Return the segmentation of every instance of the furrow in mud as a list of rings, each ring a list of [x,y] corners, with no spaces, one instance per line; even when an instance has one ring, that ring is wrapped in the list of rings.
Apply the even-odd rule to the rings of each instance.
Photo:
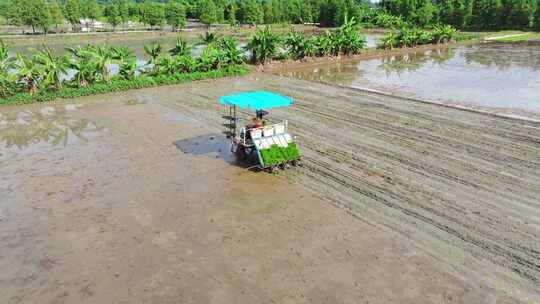
[[[294,97],[296,102],[293,108],[271,110],[271,117],[276,120],[288,119],[292,133],[298,137],[306,162],[304,169],[294,173],[294,180],[317,194],[365,221],[385,226],[404,235],[421,248],[439,260],[451,270],[483,278],[494,278],[498,287],[510,293],[516,287],[540,294],[540,184],[540,123],[503,118],[357,90],[263,74],[256,74],[233,82],[224,80],[212,90],[202,92],[191,86],[182,101],[173,106],[199,119],[206,119],[208,127],[214,131],[221,130],[223,121],[216,112],[215,104],[219,96],[240,91],[266,89]],[[243,118],[248,119],[250,112],[242,111]]]

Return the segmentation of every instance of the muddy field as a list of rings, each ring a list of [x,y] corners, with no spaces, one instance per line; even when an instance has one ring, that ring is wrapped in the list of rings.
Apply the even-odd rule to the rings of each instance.
[[[201,82],[69,100],[55,104],[0,108],[0,303],[520,303],[540,302],[540,123],[508,119],[345,88],[257,73],[248,77]],[[227,143],[221,133],[225,109],[216,105],[219,95],[254,89],[267,89],[295,97],[296,103],[292,109],[272,111],[273,120],[288,119],[292,131],[298,138],[307,163],[304,168],[274,175],[249,171],[229,155]]]

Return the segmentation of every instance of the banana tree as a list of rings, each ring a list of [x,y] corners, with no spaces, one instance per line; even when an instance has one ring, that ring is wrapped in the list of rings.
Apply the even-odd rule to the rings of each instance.
[[[335,39],[337,47],[339,51],[337,52],[347,55],[353,54],[357,54],[364,48],[366,41],[364,37],[360,35],[359,30],[354,17],[350,18],[345,17],[345,20],[343,24],[335,33]]]
[[[175,58],[177,65],[179,71],[185,73],[190,73],[195,71],[197,67],[197,62],[193,57],[189,55],[184,55],[186,56],[179,56],[175,57]]]
[[[126,47],[113,47],[112,50],[112,57],[116,62],[119,66],[119,75],[124,79],[128,80],[133,79],[137,70],[137,60],[135,55],[133,51]]]
[[[285,40],[284,38],[284,43],[288,50],[288,54],[294,59],[300,59],[305,57],[305,48],[306,38],[301,34],[297,32],[293,31],[286,35]]]
[[[158,69],[160,73],[165,74],[172,75],[176,73],[179,69],[178,64],[174,57],[167,56],[167,57],[160,58],[157,64],[159,67]]]
[[[104,46],[96,46],[91,48],[90,55],[96,67],[96,72],[100,75],[102,80],[106,82],[110,82],[110,77],[109,64],[113,63],[112,53],[108,47]]]
[[[190,49],[186,40],[180,37],[178,37],[175,46],[171,49],[169,51],[170,55],[173,56],[179,56],[190,55],[191,50]]]
[[[219,49],[222,53],[223,57],[223,61],[228,64],[236,65],[239,64],[243,64],[245,61],[244,57],[241,51],[239,50],[238,45],[235,39],[231,37],[225,37],[221,38],[218,44],[219,45]]]
[[[9,47],[2,41],[4,40],[0,40],[0,73],[4,74],[9,72],[12,69],[16,67],[16,61],[14,57],[9,56]]]
[[[46,87],[52,87],[58,90],[62,88],[62,81],[61,77],[66,74],[70,66],[70,62],[67,56],[54,56],[50,48],[46,47],[41,51],[37,52],[34,57],[34,61],[38,64],[42,66],[42,70],[44,74],[43,83]]]
[[[306,57],[310,57],[317,56],[318,52],[318,48],[317,41],[314,37],[309,37],[311,38],[306,39],[304,43],[304,54]]]
[[[153,66],[152,70],[152,73],[156,74],[159,72],[159,68],[158,61],[162,51],[162,47],[161,44],[157,43],[153,43],[150,45],[145,45],[144,48],[145,53],[149,56],[149,60],[147,61],[146,65],[151,65]]]
[[[397,34],[394,32],[390,32],[389,34],[382,38],[381,39],[378,44],[378,48],[385,49],[392,49],[399,45],[398,38]]]
[[[454,39],[457,33],[457,31],[453,26],[449,25],[438,25],[433,28],[433,29],[432,33],[434,42],[439,43],[445,43],[450,41]]]
[[[0,97],[5,97],[15,93],[17,88],[17,75],[10,73],[0,73]]]
[[[213,47],[208,47],[203,50],[201,54],[197,59],[197,70],[203,72],[211,71],[218,68],[222,62],[220,59],[222,55],[220,51]]]
[[[199,35],[200,42],[197,44],[202,45],[206,45],[208,46],[217,42],[218,42],[219,38],[220,38],[218,34],[214,32],[206,32],[203,34]]]
[[[35,64],[35,62],[30,58],[22,54],[18,53],[17,56],[17,70],[18,80],[24,84],[31,95],[35,95],[38,91],[38,84],[42,77],[43,73],[40,66]]]
[[[327,30],[324,35],[316,36],[313,38],[313,42],[315,46],[316,50],[316,54],[319,56],[328,56],[332,55],[333,51],[332,41],[331,37],[331,33]]]
[[[0,39],[0,97],[5,97],[15,92],[16,86],[16,76],[10,72],[16,68],[16,59],[10,56],[9,55],[9,49],[7,45]]]
[[[254,36],[253,35],[246,47],[247,50],[251,51],[251,59],[252,63],[257,64],[263,64],[269,59],[273,59],[276,55],[278,50],[279,44],[281,40],[278,34],[274,33],[270,28],[271,27],[266,26],[265,28],[256,32]]]
[[[73,58],[70,63],[70,68],[77,72],[72,80],[78,87],[86,87],[96,80],[97,74],[97,67],[96,63],[92,59],[92,53],[86,49],[79,47],[74,48],[68,48],[67,50],[71,53]]]

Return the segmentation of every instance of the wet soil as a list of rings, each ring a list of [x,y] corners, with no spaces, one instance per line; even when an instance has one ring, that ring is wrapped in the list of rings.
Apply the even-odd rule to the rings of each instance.
[[[532,122],[492,116],[356,90],[255,72],[247,77],[205,81],[82,98],[55,103],[0,109],[0,303],[413,303],[535,303],[540,301],[540,201],[540,124]],[[305,160],[305,167],[273,175],[249,171],[231,161],[222,137],[225,109],[217,105],[218,96],[239,91],[265,89],[292,96],[296,101],[293,108],[271,111],[272,120],[288,119],[292,134],[297,135]]]
[[[505,115],[540,120],[540,102],[538,98],[540,87],[540,45],[532,43],[510,43],[488,42],[490,43],[454,44],[446,47],[400,50],[393,53],[375,52],[375,57],[367,53],[354,58],[341,60],[323,60],[301,65],[277,65],[274,69],[276,73],[291,77],[389,93],[401,96],[419,98],[445,104]]]

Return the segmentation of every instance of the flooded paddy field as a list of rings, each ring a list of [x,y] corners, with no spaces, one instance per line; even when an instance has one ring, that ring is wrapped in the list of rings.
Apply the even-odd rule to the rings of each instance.
[[[88,44],[97,45],[120,46],[128,47],[133,50],[138,57],[142,59],[145,55],[144,50],[144,45],[156,42],[161,44],[163,48],[163,53],[174,47],[177,37],[181,37],[185,39],[193,46],[200,41],[200,36],[209,30],[205,27],[200,27],[179,32],[161,31],[139,31],[133,32],[99,33],[52,35],[45,36],[41,35],[31,36],[4,36],[0,37],[9,45],[14,54],[18,52],[25,54],[29,54],[36,49],[42,49],[44,45],[49,47],[57,54],[65,53],[67,47],[71,47],[84,46]],[[227,36],[231,36],[244,43],[258,28],[228,27],[217,27],[210,30],[218,35]],[[325,30],[314,26],[294,25],[287,26],[278,26],[273,28],[274,31],[282,33],[293,30],[309,34],[317,33]],[[366,33],[371,44],[374,44],[379,34]],[[195,46],[195,52],[201,49],[205,46]]]
[[[346,88],[265,74],[255,73],[247,77],[205,81],[75,99],[51,104],[0,107],[0,303],[9,303],[359,303],[535,303],[540,301],[540,201],[540,127],[539,123],[502,118]],[[272,175],[262,172],[251,172],[229,155],[228,146],[222,134],[225,110],[216,104],[219,96],[240,91],[265,89],[292,96],[297,102],[292,108],[271,111],[272,120],[288,119],[291,131],[297,137],[305,158],[305,167]]]
[[[347,60],[310,65],[289,66],[280,70],[280,74],[302,79],[313,80],[355,88],[363,88],[434,101],[448,105],[470,108],[510,116],[516,116],[540,120],[540,43],[504,43],[490,42],[470,45],[460,45],[432,50],[413,51],[405,54],[369,59]]]

